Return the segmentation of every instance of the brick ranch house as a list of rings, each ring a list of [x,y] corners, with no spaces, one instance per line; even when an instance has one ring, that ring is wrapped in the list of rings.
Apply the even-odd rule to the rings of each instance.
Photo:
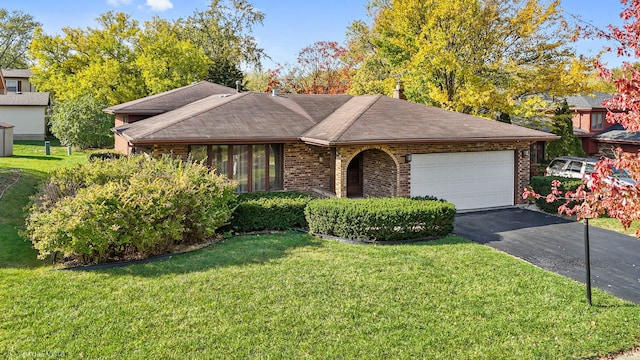
[[[405,101],[399,85],[393,98],[380,95],[359,96],[341,95],[311,95],[243,92],[207,82],[199,82],[181,88],[107,108],[104,112],[115,115],[115,149],[123,153],[172,154],[204,161],[219,173],[237,181],[239,192],[297,190],[339,197],[437,196],[453,202],[459,210],[515,205],[521,202],[519,195],[528,184],[530,170],[529,147],[533,142],[557,139],[552,134]]]

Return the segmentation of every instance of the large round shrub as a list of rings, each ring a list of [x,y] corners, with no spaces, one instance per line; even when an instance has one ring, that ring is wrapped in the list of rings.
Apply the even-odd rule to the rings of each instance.
[[[62,253],[65,257],[83,263],[93,263],[128,257],[144,257],[169,252],[177,246],[204,242],[212,237],[218,228],[227,223],[232,211],[229,205],[234,198],[235,185],[226,179],[215,174],[200,164],[172,159],[168,157],[156,160],[143,157],[129,157],[115,160],[98,160],[71,168],[56,171],[33,199],[26,225],[25,235],[32,241],[41,258],[56,252]]]

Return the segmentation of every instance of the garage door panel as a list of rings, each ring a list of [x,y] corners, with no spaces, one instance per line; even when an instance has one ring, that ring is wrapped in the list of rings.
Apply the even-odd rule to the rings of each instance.
[[[459,210],[512,205],[514,200],[514,151],[491,151],[486,152],[451,153],[441,154],[413,154],[411,165],[411,196],[418,196],[430,195],[445,199],[454,203]]]

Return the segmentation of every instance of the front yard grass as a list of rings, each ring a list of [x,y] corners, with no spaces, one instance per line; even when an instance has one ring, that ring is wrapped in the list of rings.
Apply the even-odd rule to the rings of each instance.
[[[605,217],[594,219],[589,219],[589,226],[594,226],[613,231],[633,236],[635,236],[635,232],[638,226],[638,221],[633,222],[630,228],[626,229],[621,225],[619,220],[613,218]]]
[[[209,248],[143,264],[90,270],[55,270],[46,262],[36,260],[36,253],[20,235],[27,199],[51,168],[86,161],[86,154],[66,155],[66,148],[52,147],[52,159],[46,156],[40,143],[15,145],[16,157],[0,158],[0,177],[8,179],[21,169],[20,180],[8,189],[0,202],[0,359],[115,358],[140,359],[166,358],[189,359],[229,358],[456,359],[561,359],[597,357],[631,348],[640,344],[640,308],[594,289],[592,308],[585,304],[584,286],[489,248],[454,236],[433,242],[398,246],[358,246],[317,239],[305,234],[291,233],[234,237]]]
[[[0,157],[0,194],[4,194],[0,200],[0,268],[9,267],[28,267],[41,266],[45,263],[36,259],[37,253],[32,247],[30,242],[23,240],[19,235],[19,230],[23,228],[25,215],[25,208],[31,195],[35,193],[38,185],[42,180],[46,179],[50,170],[63,166],[68,166],[87,161],[87,155],[83,152],[75,152],[68,156],[66,147],[59,146],[57,141],[51,141],[50,155],[45,154],[44,141],[15,141],[14,146],[14,156],[8,157]]]
[[[628,349],[640,343],[640,308],[596,290],[593,308],[585,305],[584,286],[489,248],[455,237],[419,244],[396,246],[358,246],[317,239],[305,234],[289,233],[235,237],[203,250],[149,263],[105,269],[76,271],[0,268],[0,352],[3,358],[125,358],[134,359],[163,358],[263,358],[480,359],[552,359],[587,358]]]

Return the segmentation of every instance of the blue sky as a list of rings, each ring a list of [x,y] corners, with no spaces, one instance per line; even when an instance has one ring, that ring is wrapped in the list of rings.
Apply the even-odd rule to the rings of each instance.
[[[265,68],[273,68],[275,63],[295,62],[296,55],[303,48],[317,41],[344,41],[347,26],[355,19],[366,19],[365,0],[249,0],[255,7],[266,14],[263,26],[256,26],[254,33],[260,45],[273,60],[264,62]],[[100,14],[110,10],[126,12],[141,21],[147,20],[155,15],[168,19],[190,16],[197,9],[204,10],[210,2],[205,0],[67,0],[63,1],[41,0],[1,0],[0,7],[10,10],[21,10],[35,17],[43,26],[44,31],[48,34],[60,34],[63,27],[81,28],[95,27],[95,18]],[[562,0],[566,13],[578,14],[585,20],[589,20],[602,27],[610,23],[620,24],[619,14],[622,8],[619,0]],[[604,46],[603,42],[591,40],[578,42],[578,52],[592,56]],[[614,56],[606,56],[604,60],[615,67],[622,62]]]

